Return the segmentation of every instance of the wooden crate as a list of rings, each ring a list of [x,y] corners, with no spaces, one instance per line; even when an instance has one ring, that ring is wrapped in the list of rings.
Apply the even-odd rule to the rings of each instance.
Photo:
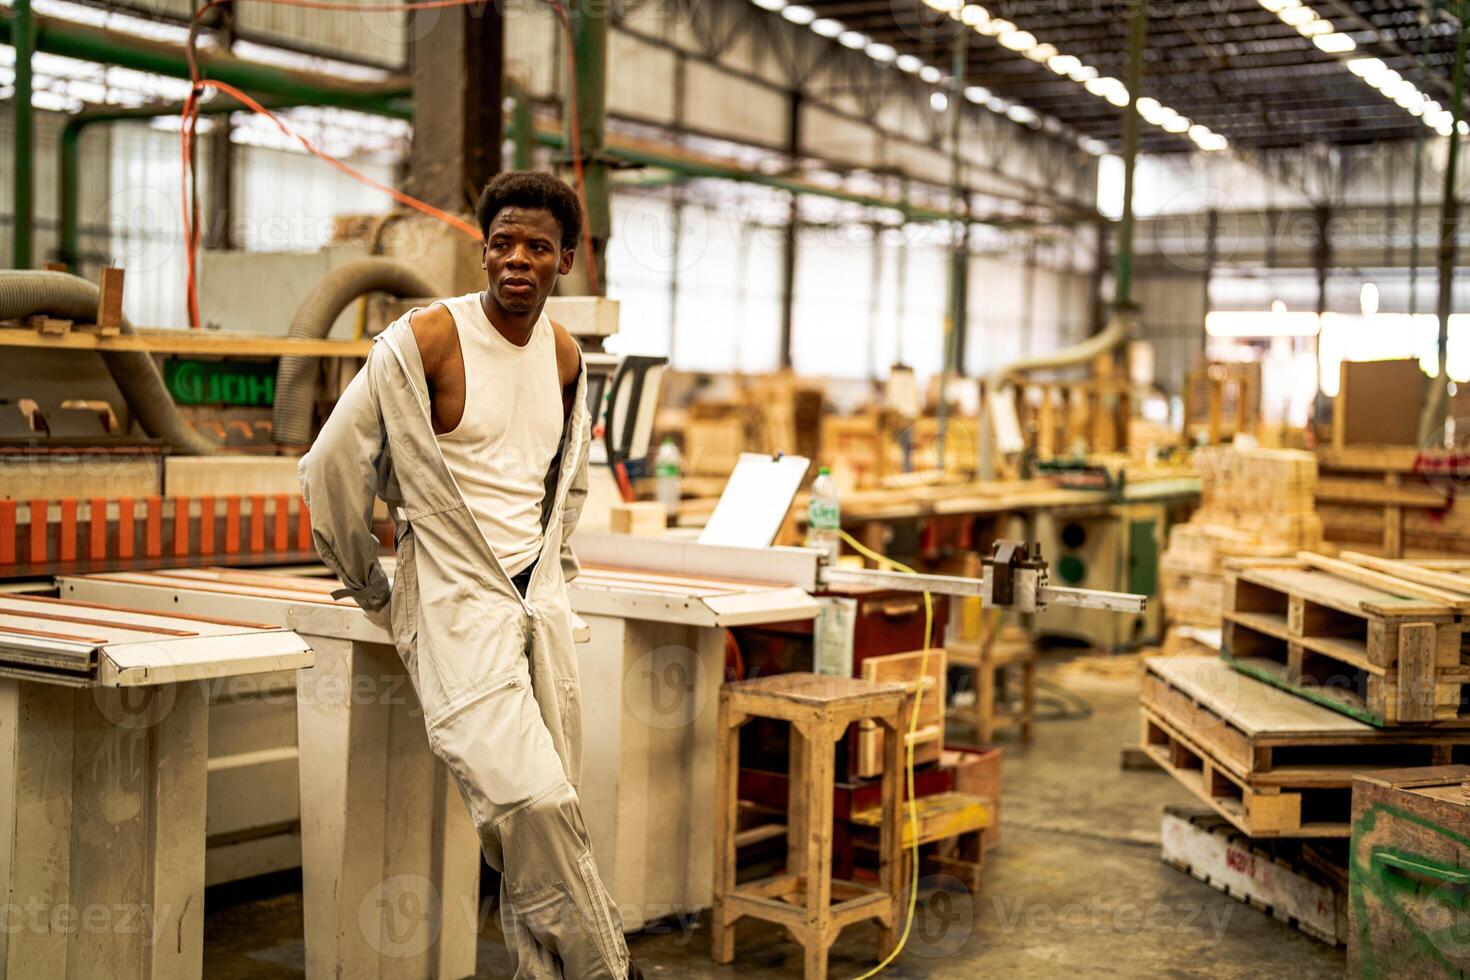
[[[920,691],[918,728],[905,737],[913,747],[914,764],[919,765],[939,760],[943,745],[946,691],[946,652],[942,647],[871,657],[862,661],[861,672],[863,679],[880,683],[903,683],[913,695]],[[864,722],[858,725],[856,775],[862,778],[876,777],[883,773],[883,753],[885,736],[876,723]],[[911,724],[912,701],[905,706],[905,728]]]
[[[1348,976],[1416,980],[1420,978],[1470,978],[1470,765],[1382,771],[1357,777],[1353,791],[1353,829],[1350,847],[1350,919]]]
[[[991,819],[989,802],[983,798],[965,793],[950,792],[921,798],[902,808],[903,822],[901,841],[904,852],[904,881],[911,876],[911,850],[917,838],[921,861],[929,872],[950,874],[962,881],[974,896],[979,894],[985,855],[982,836]],[[853,814],[852,821],[856,828],[861,828],[853,840],[858,851],[870,850],[882,825],[882,814],[877,808],[870,808]]]
[[[1227,577],[1222,653],[1238,670],[1374,725],[1426,724],[1470,727],[1470,668],[1461,655],[1462,619],[1470,607],[1467,597],[1407,581],[1347,562],[1305,553],[1292,560],[1265,559],[1232,561]]]
[[[1161,829],[1163,862],[1223,893],[1330,945],[1345,946],[1349,940],[1345,841],[1252,840],[1213,812],[1195,808],[1166,806]]]
[[[1233,672],[1218,659],[1204,654],[1147,658],[1140,700],[1144,718],[1142,748],[1152,759],[1249,837],[1348,837],[1350,793],[1354,772],[1408,765],[1430,765],[1470,758],[1470,729],[1379,729]]]
[[[997,747],[978,747],[958,745],[948,745],[942,755],[940,767],[952,771],[955,791],[981,797],[989,802],[990,820],[982,835],[982,845],[988,851],[1000,844],[1001,826],[1003,751]]]

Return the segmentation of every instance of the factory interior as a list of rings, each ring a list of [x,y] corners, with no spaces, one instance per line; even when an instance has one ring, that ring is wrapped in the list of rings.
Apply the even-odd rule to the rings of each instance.
[[[1460,253],[1470,2],[1421,0],[0,0],[0,977],[15,980],[633,980],[637,978],[1470,977],[1470,504],[1459,504],[1470,444],[1470,262]]]

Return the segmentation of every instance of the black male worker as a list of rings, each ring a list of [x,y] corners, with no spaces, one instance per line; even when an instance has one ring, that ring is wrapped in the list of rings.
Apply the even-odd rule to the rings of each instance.
[[[470,810],[487,860],[502,873],[501,920],[517,980],[623,980],[640,974],[630,965],[618,913],[594,864],[576,790],[580,766],[580,696],[566,583],[579,569],[568,543],[586,495],[590,426],[585,375],[577,343],[542,311],[557,279],[570,271],[583,219],[578,200],[567,184],[547,174],[511,171],[490,181],[477,205],[487,289],[411,311],[377,337],[364,367],[344,392],[299,469],[318,551],[368,617],[388,629],[417,689],[431,746],[448,765]],[[386,500],[394,517],[397,563],[391,590],[370,525],[375,495]]]

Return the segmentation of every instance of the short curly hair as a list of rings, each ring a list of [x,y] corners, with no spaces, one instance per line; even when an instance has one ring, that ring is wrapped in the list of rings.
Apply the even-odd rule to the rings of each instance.
[[[548,210],[561,228],[561,248],[565,250],[576,247],[582,229],[582,212],[578,196],[566,182],[546,172],[520,170],[500,173],[487,183],[477,204],[476,216],[482,234],[488,237],[489,227],[501,210],[508,207]]]

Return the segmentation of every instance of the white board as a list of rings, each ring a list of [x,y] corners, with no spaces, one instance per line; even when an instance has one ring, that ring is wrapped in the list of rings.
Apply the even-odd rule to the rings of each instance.
[[[809,459],[799,456],[784,456],[777,458],[764,454],[742,453],[714,511],[698,539],[700,544],[757,548],[770,546],[774,541],[809,466]]]

